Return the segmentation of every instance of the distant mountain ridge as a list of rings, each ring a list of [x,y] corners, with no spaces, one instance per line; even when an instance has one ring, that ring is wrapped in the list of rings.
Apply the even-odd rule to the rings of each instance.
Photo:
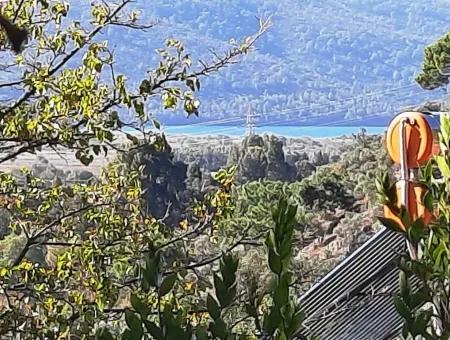
[[[219,119],[245,116],[249,106],[257,113],[263,115],[259,122],[283,125],[304,121],[309,116],[332,117],[338,124],[357,117],[377,119],[378,115],[390,116],[407,106],[415,106],[428,99],[438,99],[444,94],[439,91],[429,92],[420,89],[414,82],[414,76],[420,68],[424,47],[449,30],[448,19],[450,15],[450,3],[442,0],[419,1],[415,0],[303,0],[211,0],[207,1],[163,0],[137,0],[134,5],[141,9],[143,20],[159,19],[159,25],[145,33],[114,28],[106,36],[117,53],[120,70],[136,81],[146,70],[144,65],[156,64],[158,58],[154,50],[162,46],[165,38],[174,37],[184,41],[193,57],[207,59],[210,54],[207,49],[224,50],[231,38],[240,38],[257,30],[256,16],[272,15],[273,27],[259,42],[257,51],[244,58],[242,63],[230,67],[204,81],[200,96],[202,101],[201,112],[203,119]],[[167,112],[155,104],[151,108],[162,121],[179,124],[194,123],[196,118],[188,121],[178,112]],[[236,124],[244,123],[236,119]]]

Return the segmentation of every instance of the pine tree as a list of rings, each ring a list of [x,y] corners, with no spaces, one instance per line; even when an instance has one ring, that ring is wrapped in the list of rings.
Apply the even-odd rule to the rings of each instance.
[[[448,85],[450,73],[450,32],[426,48],[421,73],[416,78],[416,80],[422,88],[431,90]]]

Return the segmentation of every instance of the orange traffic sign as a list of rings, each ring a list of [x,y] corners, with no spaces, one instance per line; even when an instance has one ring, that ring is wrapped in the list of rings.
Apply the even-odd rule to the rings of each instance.
[[[389,125],[386,137],[386,145],[389,155],[395,163],[400,164],[401,160],[401,125],[403,120],[405,120],[405,144],[407,164],[407,168],[416,168],[426,163],[431,157],[433,150],[433,135],[432,130],[424,114],[417,112],[405,112],[395,117]]]

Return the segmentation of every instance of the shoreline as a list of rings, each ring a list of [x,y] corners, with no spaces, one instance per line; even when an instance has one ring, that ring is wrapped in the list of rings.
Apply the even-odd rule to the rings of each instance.
[[[360,126],[349,127],[323,126],[263,126],[255,128],[255,134],[271,134],[281,138],[338,138],[347,136],[350,137],[354,134],[361,132],[363,128],[367,135],[373,135],[384,134],[387,127],[385,126],[374,127]],[[201,137],[222,137],[243,138],[246,134],[246,128],[242,126],[233,127],[201,125],[188,125],[182,126],[165,127],[161,130],[166,136]]]

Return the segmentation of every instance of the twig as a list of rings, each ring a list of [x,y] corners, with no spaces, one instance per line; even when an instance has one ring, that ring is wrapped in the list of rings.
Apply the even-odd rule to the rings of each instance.
[[[160,246],[158,249],[162,249],[181,240],[203,231],[208,225],[211,221],[210,218],[206,218],[204,222],[200,223],[198,223],[196,227],[190,231],[183,234],[175,238],[168,241]]]
[[[9,87],[16,86],[14,85],[19,85],[24,81],[22,80],[16,80],[18,81],[13,81],[5,83],[1,83],[0,86],[0,88]]]
[[[15,12],[12,22],[14,23],[17,19],[20,13],[20,11],[25,1],[26,0],[21,0],[21,1],[18,6],[18,7]]]
[[[189,265],[183,267],[184,269],[191,270],[195,268],[203,267],[204,266],[212,263],[216,261],[221,259],[224,255],[225,254],[230,252],[240,245],[242,245],[243,244],[241,242],[245,239],[246,235],[251,227],[251,225],[244,230],[243,235],[240,239],[220,254],[205,260]],[[174,273],[173,269],[172,271],[165,272],[166,275]]]
[[[74,211],[72,211],[62,216],[56,220],[49,224],[33,235],[28,238],[26,243],[20,253],[13,262],[12,267],[19,265],[23,259],[30,248],[34,245],[38,243],[37,240],[38,238],[43,237],[46,232],[62,222],[65,219],[73,216],[89,209],[108,205],[106,202],[101,204],[93,205],[84,207]]]
[[[146,25],[140,24],[131,23],[114,21],[109,23],[111,24],[111,25],[127,27],[128,28],[146,31],[146,30],[154,27],[158,24],[156,23],[151,23]]]

